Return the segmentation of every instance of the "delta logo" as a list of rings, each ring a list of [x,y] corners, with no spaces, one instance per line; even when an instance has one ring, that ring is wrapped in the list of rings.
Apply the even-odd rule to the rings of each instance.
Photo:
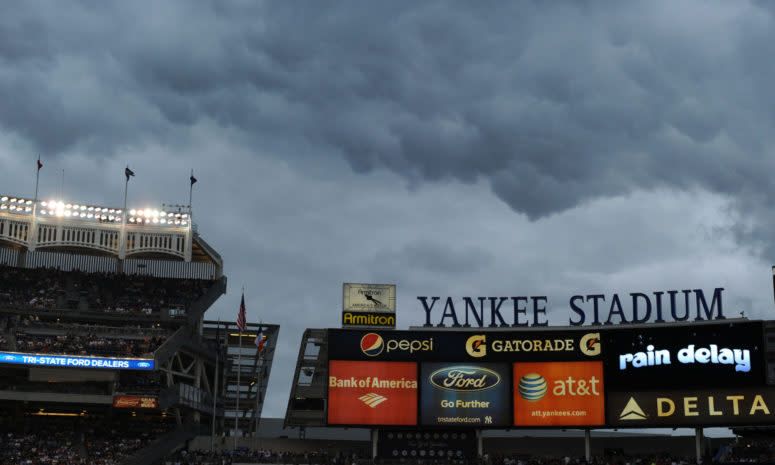
[[[604,406],[603,366],[601,360],[592,362],[544,362],[514,363],[514,425],[519,426],[546,426],[601,425],[605,423]]]

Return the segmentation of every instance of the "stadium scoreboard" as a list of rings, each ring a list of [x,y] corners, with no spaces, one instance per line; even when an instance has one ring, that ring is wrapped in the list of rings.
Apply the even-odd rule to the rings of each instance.
[[[657,325],[633,328],[611,328],[591,327],[533,331],[487,330],[449,331],[397,331],[329,329],[327,424],[342,426],[386,426],[447,428],[630,427],[732,426],[771,423],[775,420],[775,390],[765,382],[764,325],[758,320],[687,325]]]

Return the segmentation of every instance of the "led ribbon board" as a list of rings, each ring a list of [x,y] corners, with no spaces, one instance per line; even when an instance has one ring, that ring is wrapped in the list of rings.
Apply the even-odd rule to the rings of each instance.
[[[100,358],[93,357],[40,354],[15,353],[11,352],[0,352],[0,363],[4,363],[35,366],[51,366],[60,367],[83,368],[119,369],[142,370],[155,370],[155,363],[153,359]]]

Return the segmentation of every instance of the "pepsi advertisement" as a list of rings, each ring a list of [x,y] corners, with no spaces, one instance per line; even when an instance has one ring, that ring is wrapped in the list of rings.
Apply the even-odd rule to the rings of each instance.
[[[44,366],[74,367],[85,368],[120,369],[145,370],[152,370],[156,367],[153,359],[131,359],[109,358],[81,357],[33,354],[29,354],[6,352],[0,352],[0,363],[5,363],[25,365]]]
[[[422,363],[421,368],[420,398],[421,412],[421,426],[463,426],[481,428],[511,426],[511,366],[505,363]]]
[[[400,331],[328,329],[329,360],[419,361],[438,362],[453,360],[470,361],[475,363],[529,361],[585,361],[600,360],[605,349],[601,343],[601,330],[585,328],[581,330],[559,331],[550,330],[534,331]]]

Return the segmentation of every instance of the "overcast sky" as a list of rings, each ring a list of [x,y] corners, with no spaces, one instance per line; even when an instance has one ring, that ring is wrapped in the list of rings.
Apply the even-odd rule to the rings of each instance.
[[[137,174],[130,182],[129,207],[187,202],[189,170],[195,171],[194,214],[201,235],[223,256],[229,289],[207,314],[208,319],[235,319],[244,284],[249,320],[281,324],[281,333],[264,415],[283,416],[303,328],[340,325],[342,282],[396,283],[399,329],[424,323],[424,314],[416,296],[547,295],[549,324],[568,325],[570,295],[724,288],[725,315],[771,319],[773,308],[775,130],[775,9],[770,1],[560,2],[250,2],[17,2],[0,15],[0,177],[3,193],[33,196],[37,153],[42,157],[40,197],[121,206],[126,164]]]

